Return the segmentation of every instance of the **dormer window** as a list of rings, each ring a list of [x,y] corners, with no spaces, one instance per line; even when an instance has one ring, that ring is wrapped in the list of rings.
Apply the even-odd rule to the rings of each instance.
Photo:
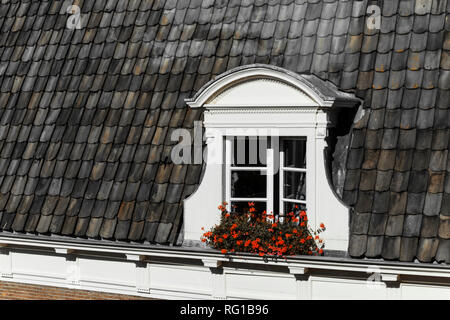
[[[202,227],[209,228],[218,223],[219,213],[216,207],[223,201],[228,202],[229,210],[245,211],[249,202],[254,202],[257,209],[282,215],[292,211],[307,210],[310,225],[314,230],[321,222],[327,225],[326,243],[328,249],[346,251],[348,242],[348,210],[335,195],[327,178],[324,155],[328,128],[336,125],[332,111],[340,107],[354,106],[358,101],[347,94],[338,91],[334,86],[311,75],[300,75],[272,66],[252,65],[229,71],[207,84],[187,103],[191,108],[204,107],[204,121],[207,155],[205,172],[198,190],[184,202],[184,244],[190,245],[200,240]]]
[[[225,200],[228,204],[229,211],[244,212],[248,209],[248,202],[254,202],[256,210],[260,212],[265,211],[282,216],[289,212],[307,211],[307,191],[306,183],[307,179],[306,146],[306,137],[283,137],[273,136],[269,137],[243,136],[230,136],[225,138],[226,142],[225,156],[230,158],[230,164],[225,166],[225,183],[226,187]]]

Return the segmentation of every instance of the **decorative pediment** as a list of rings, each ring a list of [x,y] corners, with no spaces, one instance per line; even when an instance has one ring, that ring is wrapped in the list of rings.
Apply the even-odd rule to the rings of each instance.
[[[203,107],[211,108],[242,107],[311,107],[330,108],[337,103],[342,106],[349,103],[354,105],[355,97],[339,91],[332,83],[320,79],[313,75],[298,74],[275,66],[255,64],[236,68],[228,71],[205,84],[192,98],[186,99],[186,103],[192,108]]]
[[[244,81],[230,86],[225,89],[219,94],[211,98],[206,104],[209,107],[217,106],[218,107],[240,107],[263,106],[271,107],[272,106],[281,106],[285,107],[296,106],[302,106],[309,107],[314,106],[319,107],[318,103],[309,96],[297,88],[289,84],[268,78],[264,78],[260,77]]]

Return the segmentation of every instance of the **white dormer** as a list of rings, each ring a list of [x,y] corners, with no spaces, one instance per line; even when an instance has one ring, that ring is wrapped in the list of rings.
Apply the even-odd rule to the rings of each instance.
[[[220,214],[216,207],[225,200],[230,211],[235,208],[244,210],[248,201],[255,202],[257,208],[282,215],[299,209],[306,210],[311,228],[316,229],[323,222],[326,226],[325,241],[327,250],[347,251],[349,231],[349,210],[335,195],[328,181],[325,167],[324,150],[326,146],[327,128],[337,125],[333,120],[333,112],[336,108],[354,106],[359,102],[351,95],[339,92],[335,86],[312,75],[299,75],[280,68],[266,65],[250,65],[228,71],[205,85],[192,99],[186,101],[191,108],[204,108],[204,124],[207,147],[206,168],[199,189],[184,202],[184,244],[191,245],[199,241],[202,234],[202,226],[207,230],[219,222]]]

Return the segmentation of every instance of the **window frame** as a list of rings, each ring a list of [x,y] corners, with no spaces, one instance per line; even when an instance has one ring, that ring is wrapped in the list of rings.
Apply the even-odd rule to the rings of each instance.
[[[308,210],[307,203],[309,198],[306,194],[305,200],[291,199],[285,198],[284,181],[284,172],[300,172],[305,174],[306,184],[305,192],[307,195],[311,191],[308,184],[308,136],[286,136],[282,137],[276,136],[268,136],[268,141],[266,153],[266,167],[258,166],[254,167],[232,166],[234,155],[234,142],[236,137],[245,137],[242,135],[228,135],[224,137],[224,146],[225,163],[224,170],[225,192],[225,202],[227,202],[227,210],[231,211],[233,202],[266,202],[266,212],[273,213],[282,217],[287,213],[284,210],[284,204],[288,202],[305,205]],[[254,198],[232,197],[232,171],[266,171],[266,198]],[[284,166],[284,156],[285,150],[283,142],[287,140],[300,140],[305,141],[305,146],[306,168],[292,168]],[[275,185],[276,167],[278,168],[278,190],[275,189]],[[275,204],[275,199],[278,199],[278,212],[274,212]],[[254,136],[244,136],[247,137],[256,137]]]
[[[296,136],[292,137],[288,137],[281,137],[279,143],[280,148],[279,149],[279,205],[280,215],[284,216],[286,213],[284,209],[284,205],[286,202],[305,205],[308,210],[307,204],[309,197],[307,196],[309,187],[308,178],[308,167],[309,169],[308,160],[308,136]],[[283,142],[287,140],[301,140],[305,141],[305,157],[306,159],[305,164],[305,168],[289,167],[285,167],[284,162],[285,148]],[[285,198],[285,182],[284,173],[287,172],[296,172],[305,174],[306,183],[305,196],[305,200],[302,200]]]
[[[271,160],[273,159],[273,150],[268,145],[266,152],[266,156],[267,162],[265,167],[252,167],[232,166],[233,161],[234,139],[235,137],[239,137],[239,135],[228,135],[224,137],[225,151],[224,149],[225,159],[224,179],[225,183],[225,197],[227,204],[227,210],[231,212],[231,202],[266,202],[266,212],[273,212],[273,196],[271,197],[272,192],[269,190],[273,190],[273,179],[268,178],[273,176],[273,164]],[[232,197],[231,186],[232,183],[231,178],[231,173],[234,171],[266,171],[266,198],[250,198]]]

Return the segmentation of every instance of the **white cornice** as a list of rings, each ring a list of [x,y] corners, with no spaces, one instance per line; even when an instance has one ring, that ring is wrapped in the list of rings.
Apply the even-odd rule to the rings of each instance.
[[[266,261],[260,257],[255,255],[234,255],[230,258],[218,252],[211,250],[205,251],[181,247],[177,248],[151,247],[147,248],[125,247],[127,246],[119,247],[115,245],[83,243],[73,243],[56,240],[30,239],[24,238],[15,238],[4,236],[0,236],[0,244],[13,248],[16,246],[25,249],[38,251],[44,249],[53,249],[57,248],[60,254],[66,252],[80,254],[89,254],[93,255],[98,254],[120,254],[124,255],[124,259],[139,260],[143,260],[143,257],[151,261],[152,257],[167,258],[180,258],[214,262],[214,265],[219,265],[223,262],[228,262],[274,266],[284,266],[294,270],[300,268],[307,270],[315,269],[357,272],[367,273],[367,271],[375,269],[382,274],[389,280],[401,275],[439,277],[450,279],[450,267],[413,263],[386,263],[382,261],[367,260],[353,260],[348,258],[304,257],[298,256],[290,257],[276,261],[270,260]]]

